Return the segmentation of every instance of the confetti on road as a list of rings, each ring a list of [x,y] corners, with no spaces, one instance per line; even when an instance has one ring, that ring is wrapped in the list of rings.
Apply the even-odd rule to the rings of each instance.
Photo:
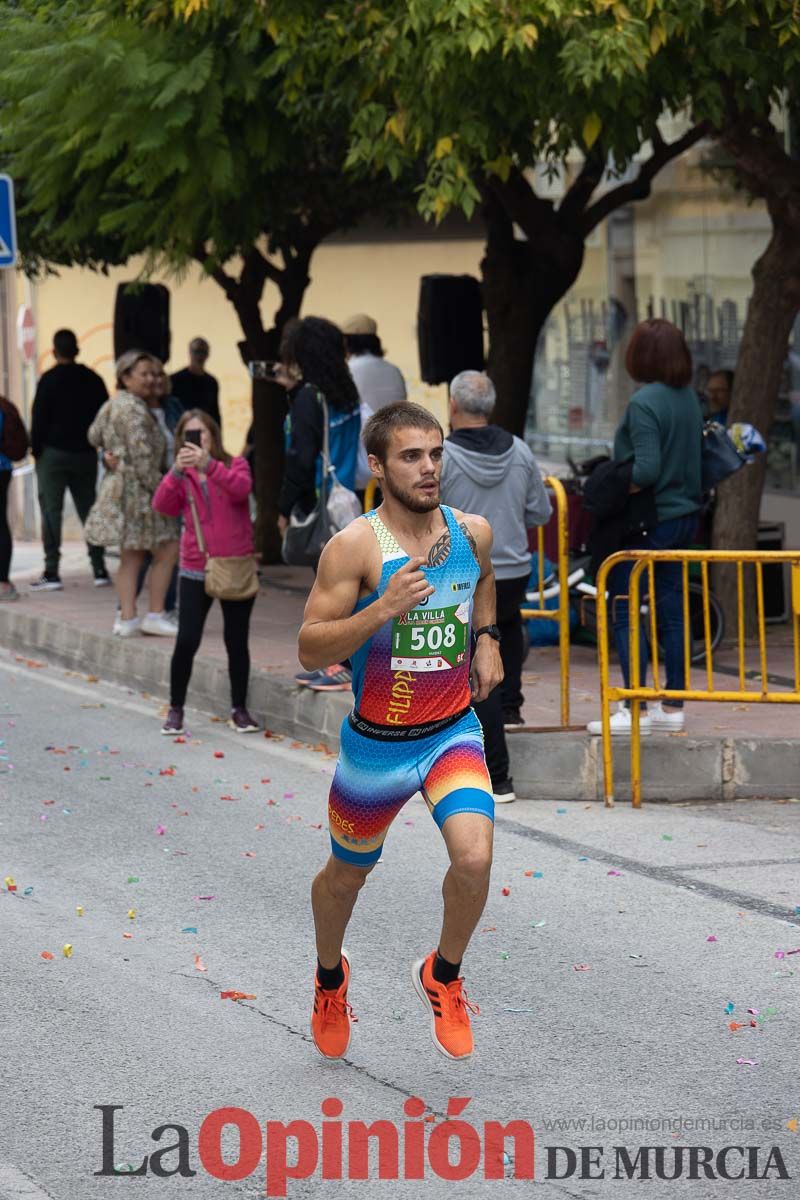
[[[186,933],[190,933],[197,934],[198,930],[198,927],[183,927],[180,932]]]
[[[62,952],[64,957],[68,958],[72,957],[73,952],[73,948],[71,944],[68,943],[63,945]]]
[[[707,936],[706,941],[710,943],[715,942],[719,941],[718,940],[716,936],[712,934],[712,935]]]
[[[194,957],[194,965],[196,969],[200,972],[206,972],[207,969],[200,954],[196,954]]]
[[[607,876],[621,876],[622,872],[612,869],[607,872]]]
[[[229,999],[234,1001],[245,1000],[253,1000],[257,998],[255,994],[250,994],[235,990],[220,991],[220,999]]]
[[[510,888],[508,887],[503,887],[501,890],[502,895],[506,897],[510,895]]]
[[[40,956],[43,960],[47,961],[51,961],[54,959],[54,955],[48,951],[43,951]]]
[[[737,1058],[736,1062],[739,1065],[747,1065],[753,1067],[759,1064],[755,1060],[751,1060],[743,1058]]]
[[[593,968],[588,964],[574,964],[572,968],[576,971],[583,972],[589,971]]]

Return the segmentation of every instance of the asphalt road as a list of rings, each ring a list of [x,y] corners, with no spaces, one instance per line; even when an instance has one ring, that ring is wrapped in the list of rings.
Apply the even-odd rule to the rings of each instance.
[[[17,891],[0,890],[0,1200],[105,1200],[134,1192],[156,1198],[264,1195],[264,1160],[246,1179],[218,1181],[201,1165],[197,1133],[209,1113],[231,1105],[253,1115],[252,1127],[305,1119],[306,1152],[321,1134],[325,1097],[342,1101],[341,1123],[383,1120],[397,1125],[401,1147],[415,1144],[402,1107],[411,1095],[425,1100],[431,1136],[453,1096],[471,1098],[461,1117],[483,1137],[485,1121],[527,1121],[536,1133],[536,1182],[514,1182],[514,1143],[504,1179],[442,1182],[428,1165],[423,1180],[351,1180],[322,1180],[320,1170],[287,1186],[289,1196],[488,1197],[525,1188],[544,1198],[617,1196],[631,1190],[615,1148],[666,1147],[664,1171],[674,1174],[683,1147],[683,1172],[677,1180],[651,1180],[646,1196],[795,1197],[800,1186],[798,1048],[800,803],[763,803],[604,809],[599,805],[522,802],[499,811],[490,901],[465,964],[468,993],[480,1004],[473,1061],[455,1065],[437,1056],[409,977],[410,962],[436,944],[446,855],[419,797],[401,815],[356,910],[347,941],[353,964],[352,1002],[359,1019],[347,1061],[333,1066],[319,1060],[307,1034],[314,952],[307,888],[327,853],[325,802],[332,757],[286,741],[239,737],[204,714],[191,713],[192,737],[176,745],[159,736],[159,704],[150,698],[3,654],[0,660],[0,879],[13,875]],[[112,1164],[132,1167],[180,1139],[174,1129],[150,1136],[162,1124],[185,1127],[191,1176],[104,1176],[100,1105],[118,1105]],[[776,1145],[792,1180],[779,1180],[775,1161],[767,1179],[734,1181],[688,1178],[690,1146],[711,1147],[713,1170],[723,1146],[754,1146],[760,1174]],[[580,1147],[602,1147],[603,1178],[581,1178]],[[229,1162],[237,1161],[239,1139],[228,1125],[221,1144]],[[244,1149],[259,1159],[261,1132],[249,1130]],[[733,1151],[725,1161],[732,1175],[750,1162]],[[177,1150],[155,1161],[162,1171],[179,1167]],[[554,1145],[577,1151],[576,1170],[562,1179],[570,1157]],[[221,1000],[223,990],[243,991],[256,999]],[[338,1123],[329,1120],[329,1167]],[[272,1126],[276,1171],[280,1129]]]

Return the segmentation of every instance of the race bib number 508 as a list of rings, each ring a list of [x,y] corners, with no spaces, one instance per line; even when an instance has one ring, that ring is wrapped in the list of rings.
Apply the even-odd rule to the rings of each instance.
[[[415,672],[423,672],[449,670],[461,665],[466,660],[469,623],[469,607],[466,602],[457,606],[428,610],[419,608],[396,618],[393,623],[391,669]]]

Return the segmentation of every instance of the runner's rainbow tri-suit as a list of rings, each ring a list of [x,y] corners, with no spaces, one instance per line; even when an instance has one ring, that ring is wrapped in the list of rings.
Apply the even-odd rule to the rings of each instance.
[[[424,603],[406,614],[389,620],[352,656],[354,709],[342,725],[340,754],[329,797],[329,821],[333,854],[344,861],[366,866],[378,861],[389,826],[411,796],[420,790],[439,828],[454,813],[474,812],[493,818],[494,800],[484,757],[482,729],[471,707],[470,648],[472,602],[480,572],[472,547],[448,506],[440,506],[450,532],[450,550],[442,565],[421,568],[435,590]],[[354,611],[360,611],[383,595],[393,574],[408,561],[408,557],[374,510],[366,515],[382,552],[382,572],[376,591],[359,601]]]

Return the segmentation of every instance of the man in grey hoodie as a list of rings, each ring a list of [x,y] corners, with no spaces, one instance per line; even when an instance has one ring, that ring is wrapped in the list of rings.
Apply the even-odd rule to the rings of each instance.
[[[505,679],[486,700],[474,706],[484,731],[486,758],[496,802],[508,802],[514,799],[504,727],[523,724],[521,680],[525,633],[520,612],[531,570],[531,553],[528,546],[528,529],[547,523],[551,513],[550,501],[533,454],[524,441],[490,422],[497,398],[493,384],[485,373],[470,370],[459,373],[451,382],[449,408],[451,435],[445,440],[440,492],[443,503],[484,516],[492,526],[494,538],[491,555],[497,589],[497,621]]]

